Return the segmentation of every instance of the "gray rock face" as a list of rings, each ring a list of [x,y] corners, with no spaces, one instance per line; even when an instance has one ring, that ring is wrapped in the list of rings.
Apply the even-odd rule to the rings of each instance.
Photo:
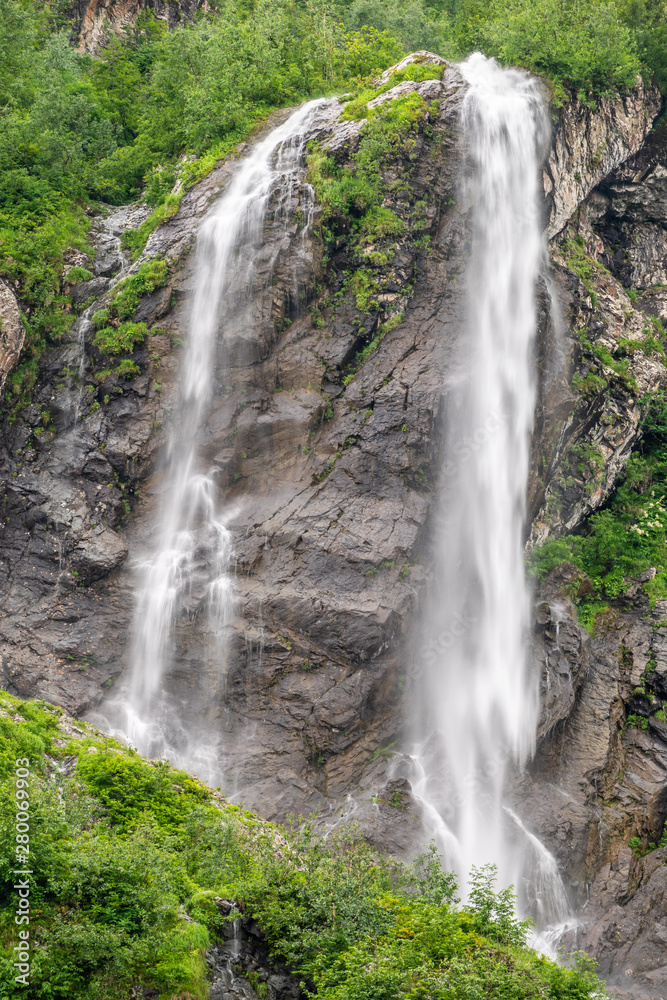
[[[607,500],[641,434],[641,422],[647,397],[666,387],[667,371],[658,352],[651,349],[652,319],[665,315],[665,289],[650,287],[663,273],[667,259],[667,169],[654,163],[650,175],[635,183],[614,184],[595,191],[580,205],[575,219],[551,243],[553,280],[565,319],[541,340],[540,368],[545,371],[536,417],[531,483],[529,489],[533,542],[571,530]],[[549,318],[542,320],[548,333]]]
[[[586,580],[564,566],[549,577],[540,590],[535,651],[536,662],[546,664],[544,686],[548,691],[561,678],[557,697],[543,698],[539,750],[527,774],[520,778],[514,790],[515,804],[555,855],[580,921],[579,944],[599,959],[601,973],[621,996],[655,1000],[664,995],[664,930],[667,919],[665,849],[652,849],[659,841],[667,815],[667,728],[657,719],[644,727],[628,724],[628,716],[639,711],[646,717],[659,709],[664,695],[665,602],[652,609],[637,585],[630,585],[625,596],[612,606],[591,639],[578,624],[565,594]],[[634,836],[647,854],[641,858],[627,846]],[[544,607],[556,608],[560,630],[554,629],[554,615],[545,613]],[[658,674],[652,664],[659,662]]]
[[[95,53],[100,45],[109,37],[109,33],[119,31],[135,22],[137,15],[146,10],[152,10],[158,18],[167,22],[171,28],[182,20],[191,18],[200,10],[209,10],[208,0],[75,0],[72,4],[80,51]]]
[[[213,401],[202,430],[201,467],[213,469],[234,539],[237,609],[217,701],[209,684],[221,668],[202,625],[200,594],[175,625],[175,657],[165,684],[190,709],[193,733],[203,717],[216,719],[224,775],[243,800],[269,818],[331,808],[353,789],[355,817],[368,838],[399,853],[410,849],[419,828],[401,759],[386,760],[400,745],[402,706],[413,690],[405,647],[430,569],[429,537],[447,395],[456,382],[452,348],[462,328],[461,279],[468,251],[467,208],[458,198],[458,116],[464,84],[455,68],[445,64],[443,78],[414,86],[427,100],[438,99],[410,155],[382,163],[388,206],[405,221],[419,212],[425,239],[420,247],[399,240],[376,307],[363,313],[346,283],[354,264],[344,232],[327,264],[316,225],[304,231],[302,215],[284,223],[268,217],[248,326],[220,341]],[[31,405],[0,431],[0,471],[4,480],[0,550],[0,679],[9,690],[54,701],[78,714],[99,704],[127,664],[133,611],[133,561],[150,542],[160,490],[166,429],[177,413],[181,342],[187,335],[196,231],[236,166],[230,159],[184,196],[179,213],[151,236],[144,257],[162,255],[169,265],[169,284],[141,301],[134,318],[148,323],[151,335],[133,356],[142,373],[130,382],[105,371],[86,324],[74,328],[70,342],[44,352]],[[662,178],[655,161],[596,187],[641,145],[657,108],[655,94],[640,87],[621,100],[603,102],[597,112],[574,105],[562,110],[546,172],[553,268],[540,293],[539,392],[530,498],[534,540],[571,529],[608,497],[640,432],[641,396],[667,384],[665,368],[641,343],[652,319],[665,308],[661,292],[643,285],[640,298],[626,294],[637,273],[657,275],[661,253],[648,260],[649,232],[667,231]],[[613,609],[604,632],[593,640],[577,625],[570,597],[587,582],[565,566],[536,593],[535,662],[542,675],[543,709],[536,760],[514,789],[515,804],[558,858],[576,906],[588,903],[584,942],[601,960],[606,974],[635,997],[659,996],[662,961],[654,955],[664,924],[664,883],[653,852],[640,860],[623,853],[633,835],[649,842],[666,816],[667,727],[656,717],[645,730],[624,725],[649,659],[657,698],[667,697],[667,643],[659,626],[667,608],[649,609],[635,583]],[[123,226],[139,222],[117,213],[92,228],[97,251],[93,267],[102,297],[123,264],[117,240]],[[357,146],[361,122],[339,122],[340,105],[329,103],[310,136],[342,164]],[[350,380],[348,367],[388,320],[401,316]],[[80,5],[92,26],[103,5]],[[629,247],[614,263],[619,232]],[[275,986],[277,996],[290,996],[288,983]]]
[[[258,1000],[258,994],[247,977],[251,975],[255,982],[263,984],[265,996],[270,1000],[300,1000],[303,995],[300,984],[302,978],[290,974],[287,968],[271,958],[261,931],[250,917],[245,917],[231,900],[215,899],[220,911],[225,915],[238,914],[238,919],[234,923],[225,925],[222,940],[208,951],[206,957],[211,973],[210,1000]]]
[[[7,282],[0,280],[0,399],[2,394],[7,376],[18,360],[25,338],[25,330],[22,323],[19,307],[13,290]]]
[[[573,99],[559,110],[551,149],[544,171],[544,188],[549,204],[547,234],[550,239],[560,232],[592,190],[642,147],[661,108],[661,98],[657,87],[647,87],[638,77],[637,86],[623,95],[611,95],[601,98],[593,109]]]
[[[342,791],[383,739],[396,729],[393,709],[400,697],[396,643],[407,627],[423,572],[411,556],[424,530],[430,504],[429,473],[437,453],[437,427],[447,339],[455,334],[457,247],[464,239],[463,226],[449,205],[455,192],[455,142],[461,81],[452,69],[438,87],[443,99],[432,140],[420,139],[420,154],[407,164],[387,164],[388,177],[409,176],[413,192],[406,203],[398,193],[395,209],[409,216],[418,200],[424,211],[424,234],[438,240],[433,254],[399,247],[379,312],[360,315],[349,292],[333,309],[332,293],[343,284],[347,262],[344,242],[332,270],[333,290],[317,294],[323,248],[312,232],[306,235],[306,255],[291,253],[299,227],[268,223],[259,274],[255,321],[244,341],[230,342],[218,376],[216,397],[203,432],[203,458],[218,468],[222,496],[238,513],[233,520],[239,609],[227,681],[223,754],[247,799],[271,816],[324,804],[323,792]],[[192,286],[192,248],[199,221],[230,176],[234,162],[226,162],[184,198],[178,215],[151,237],[145,255],[163,254],[172,271],[167,291],[142,300],[135,317],[154,324],[151,339],[135,356],[143,375],[123,386],[109,377],[95,397],[109,396],[96,411],[84,386],[80,420],[72,427],[68,406],[71,390],[58,382],[64,364],[74,367],[76,343],[47,353],[34,409],[9,429],[2,458],[7,483],[5,551],[10,572],[1,581],[4,613],[0,627],[5,683],[24,693],[40,691],[76,712],[95,705],[123,666],[131,620],[132,567],[123,558],[146,544],[161,474],[157,460],[175,395],[179,356],[171,337],[187,335],[187,296]],[[198,685],[210,665],[204,635],[185,621],[177,626],[173,687],[189,689],[194,713],[204,709],[205,690]],[[425,277],[408,307],[413,317],[386,335],[381,348],[346,389],[341,383],[344,368],[384,320],[406,307],[415,272]],[[35,441],[32,424],[47,401],[55,409],[59,434],[54,442]],[[334,101],[312,134],[323,142],[336,137],[339,107]],[[75,525],[61,523],[44,499],[48,493],[83,513]],[[66,639],[52,623],[66,587],[69,628]],[[100,365],[86,332],[83,385]],[[114,657],[92,651],[100,639],[81,640],[110,632]],[[99,233],[97,262],[110,256],[108,237]],[[295,276],[311,308],[298,305],[293,292]],[[451,315],[443,322],[440,299],[453,303]],[[61,680],[76,673],[76,683]]]

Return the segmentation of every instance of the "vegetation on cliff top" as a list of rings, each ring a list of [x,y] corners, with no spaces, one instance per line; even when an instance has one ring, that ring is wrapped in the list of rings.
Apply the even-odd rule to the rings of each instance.
[[[346,294],[354,300],[360,323],[358,352],[347,368],[342,384],[347,385],[387,333],[400,319],[415,276],[398,275],[394,263],[398,249],[429,250],[430,236],[425,234],[427,203],[416,199],[411,181],[419,159],[432,136],[440,102],[429,102],[413,91],[371,108],[367,103],[405,79],[420,81],[442,76],[443,66],[415,62],[389,78],[389,82],[377,87],[363,88],[355,98],[347,102],[342,118],[362,121],[357,148],[343,164],[316,144],[309,149],[307,176],[323,209],[320,228],[326,247],[323,260],[326,264],[341,245],[345,246],[349,265],[341,275],[332,267],[327,280],[328,287],[316,309],[329,303],[333,292],[334,308]],[[363,314],[379,313],[380,325],[367,334],[363,322]],[[386,295],[390,287],[394,294]]]
[[[283,831],[232,805],[194,779],[162,762],[150,762],[87,726],[62,719],[60,710],[41,702],[24,702],[0,691],[0,997],[4,1000],[124,1000],[136,983],[158,990],[162,999],[207,997],[205,948],[220,935],[226,919],[215,898],[235,901],[261,928],[274,959],[285,961],[307,982],[307,994],[327,1000],[413,1000],[427,996],[450,1000],[482,1000],[492,994],[505,1000],[579,1000],[604,995],[587,959],[574,957],[570,968],[561,968],[525,947],[527,925],[514,918],[512,892],[494,893],[492,870],[477,871],[466,907],[457,904],[455,882],[431,852],[410,867],[376,855],[352,834],[319,840],[307,826]],[[29,758],[31,986],[16,986],[13,964],[17,932],[15,922],[15,760]],[[266,995],[265,983],[256,982],[258,996]]]
[[[0,0],[0,274],[19,285],[28,337],[21,368],[8,389],[18,397],[35,381],[37,359],[47,342],[60,342],[74,316],[62,277],[66,251],[86,248],[91,209],[96,202],[125,203],[143,194],[154,209],[153,218],[127,240],[133,251],[139,253],[151,228],[177,210],[181,192],[252,131],[258,120],[273,108],[294,104],[309,96],[347,88],[357,89],[412,48],[425,47],[459,59],[475,48],[548,75],[561,99],[572,86],[588,99],[604,91],[632,84],[639,69],[667,81],[667,14],[659,0],[492,0],[411,0],[399,6],[389,0],[320,0],[307,4],[291,0],[214,0],[210,14],[171,32],[149,12],[120,37],[112,37],[96,59],[78,52],[71,41],[66,0]]]

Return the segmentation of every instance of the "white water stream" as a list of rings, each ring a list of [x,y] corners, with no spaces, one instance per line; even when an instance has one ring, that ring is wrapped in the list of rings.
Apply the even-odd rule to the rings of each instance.
[[[436,580],[418,672],[422,696],[417,732],[432,734],[415,748],[413,789],[422,806],[424,825],[464,884],[472,866],[495,863],[501,887],[513,883],[537,919],[549,924],[565,919],[568,906],[555,863],[545,864],[546,850],[504,806],[506,780],[510,767],[522,765],[533,752],[538,710],[538,676],[528,669],[526,650],[530,604],[523,554],[530,439],[535,405],[534,340],[537,324],[535,289],[544,258],[539,195],[539,171],[549,133],[547,110],[538,82],[523,71],[502,68],[477,53],[460,67],[468,84],[462,114],[465,159],[461,203],[470,207],[472,234],[467,279],[467,326],[458,361],[458,379],[447,400],[444,461],[436,544]]]
[[[226,664],[225,632],[233,613],[233,587],[229,569],[232,547],[225,514],[219,510],[214,474],[203,464],[198,451],[199,432],[211,397],[218,345],[230,331],[247,325],[246,312],[253,296],[254,261],[261,244],[263,228],[269,211],[287,227],[295,206],[302,173],[308,124],[323,101],[313,101],[303,106],[261,140],[239,164],[226,191],[202,225],[198,236],[195,290],[185,354],[179,412],[171,436],[154,541],[150,551],[137,561],[138,583],[132,657],[128,687],[104,707],[107,727],[151,757],[163,755],[212,781],[218,777],[214,727],[206,734],[201,722],[188,718],[187,705],[180,706],[164,694],[164,680],[174,658],[174,630],[178,621],[191,615],[205,615],[205,631],[210,639],[216,675],[208,691],[213,706],[223,690]],[[199,664],[188,664],[188,670],[200,670]]]

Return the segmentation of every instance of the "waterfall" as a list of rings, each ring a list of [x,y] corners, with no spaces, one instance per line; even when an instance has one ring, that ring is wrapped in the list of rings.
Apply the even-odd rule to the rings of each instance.
[[[208,682],[212,710],[224,690],[225,660],[225,633],[233,615],[233,588],[230,568],[232,545],[228,523],[230,512],[220,511],[214,474],[203,464],[197,441],[212,395],[216,366],[225,368],[224,342],[236,332],[254,329],[249,312],[255,297],[254,262],[261,245],[264,223],[271,212],[288,227],[301,180],[308,123],[324,101],[313,101],[303,106],[261,140],[239,164],[223,196],[201,226],[198,237],[193,300],[184,360],[179,410],[171,433],[153,546],[136,563],[138,581],[129,684],[103,708],[106,727],[150,756],[162,755],[212,781],[218,776],[214,725],[208,737],[199,718],[194,739],[187,708],[165,694],[164,681],[174,656],[174,628],[179,619],[204,616],[204,631],[211,640],[214,675]],[[200,670],[198,664],[188,663],[188,671]]]
[[[424,824],[464,884],[472,866],[496,863],[501,886],[512,884],[522,893],[528,880],[539,881],[540,904],[556,919],[544,902],[545,883],[551,876],[556,911],[565,898],[555,865],[550,870],[541,855],[539,873],[526,871],[527,831],[511,820],[503,806],[509,768],[524,763],[533,752],[538,710],[538,675],[528,667],[526,643],[530,625],[530,601],[523,556],[530,441],[535,403],[534,346],[536,318],[535,288],[545,257],[540,215],[539,172],[549,133],[547,111],[538,81],[521,70],[504,68],[477,53],[460,66],[467,87],[462,110],[464,157],[460,203],[470,212],[471,230],[467,280],[467,322],[457,363],[456,379],[446,398],[444,454],[435,540],[435,580],[426,623],[427,642],[422,646],[415,673],[421,678],[418,732],[432,734],[415,748],[413,789],[422,807]]]

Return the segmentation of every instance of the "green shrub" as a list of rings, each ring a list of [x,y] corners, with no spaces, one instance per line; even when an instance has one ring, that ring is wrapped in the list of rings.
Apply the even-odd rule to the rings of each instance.
[[[657,570],[656,576],[643,586],[653,603],[667,594],[667,446],[661,442],[661,426],[654,417],[650,417],[652,445],[648,443],[646,453],[634,453],[626,467],[623,480],[616,489],[607,508],[590,516],[582,533],[548,541],[537,547],[529,554],[528,563],[531,572],[542,580],[556,566],[566,561],[571,562],[590,577],[594,588],[593,603],[617,598],[626,587],[626,579],[640,574],[654,566]]]
[[[30,753],[32,953],[30,1000],[125,1000],[138,981],[159,991],[166,1000],[206,1000],[208,989],[205,950],[227,922],[214,902],[218,896],[236,901],[261,927],[273,958],[289,962],[296,973],[316,985],[318,1000],[462,995],[480,999],[499,991],[510,1000],[591,1000],[604,994],[589,966],[562,969],[525,947],[527,925],[515,918],[512,890],[495,891],[495,870],[489,866],[473,873],[468,905],[460,907],[455,876],[443,870],[434,847],[409,867],[377,854],[351,831],[320,840],[309,826],[280,831],[237,807],[215,801],[209,788],[163,762],[155,764],[80,724],[84,737],[72,740],[57,729],[59,712],[39,703],[25,703],[0,691],[4,783],[0,788],[0,999],[19,1000],[24,991],[14,989],[13,948],[16,944],[12,894],[16,858],[12,849],[14,753]],[[69,774],[55,767],[67,757]]]
[[[128,321],[115,326],[109,326],[98,330],[94,339],[94,343],[103,354],[115,355],[134,352],[136,344],[143,343],[148,333],[148,329],[145,323],[135,323]]]
[[[136,274],[124,279],[116,285],[111,294],[110,307],[113,314],[122,319],[126,319],[133,315],[142,296],[162,287],[166,284],[168,273],[168,267],[165,261],[160,258],[154,258],[143,263]]]
[[[121,377],[128,380],[132,380],[140,375],[141,370],[137,364],[130,359],[123,359],[115,369],[116,376]]]
[[[98,330],[109,325],[111,317],[110,309],[104,308],[97,311],[92,315],[92,322],[95,329]]]
[[[102,804],[111,823],[128,829],[138,825],[148,807],[158,825],[167,829],[177,828],[182,824],[188,811],[208,800],[208,793],[195,781],[183,772],[173,771],[167,764],[159,763],[152,766],[135,754],[123,755],[111,752],[103,754],[85,754],[79,761],[78,773],[87,788]]]
[[[405,229],[405,223],[392,210],[379,206],[372,206],[364,217],[360,229],[363,236],[368,242],[378,239],[384,239],[401,235]]]
[[[641,66],[636,40],[632,28],[624,23],[620,4],[595,0],[496,0],[491,7],[491,14],[481,30],[486,50],[500,57],[504,63],[521,65],[574,88],[585,98],[634,85]],[[559,91],[561,100],[567,96],[560,86]]]
[[[92,272],[82,267],[72,267],[68,272],[66,276],[66,280],[68,284],[74,284],[91,280],[95,276]]]

